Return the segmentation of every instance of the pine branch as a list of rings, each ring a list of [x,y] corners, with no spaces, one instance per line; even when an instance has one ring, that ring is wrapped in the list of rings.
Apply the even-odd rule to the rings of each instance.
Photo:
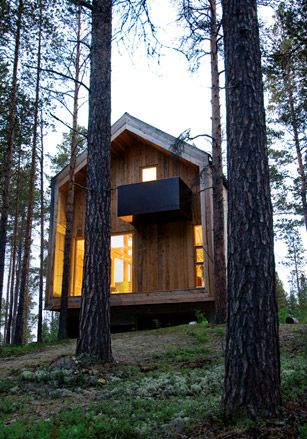
[[[57,70],[49,69],[40,69],[42,70],[49,73],[53,73],[54,74],[62,77],[69,80],[76,82],[81,85],[89,92],[89,87],[87,87],[87,85],[80,81],[78,81],[72,77],[61,72],[55,71]]]
[[[77,134],[82,136],[86,139],[87,139],[87,135],[83,134],[81,131],[74,129],[68,124],[53,114],[51,114],[52,117],[61,123],[69,129],[69,130],[74,132],[77,133]]]

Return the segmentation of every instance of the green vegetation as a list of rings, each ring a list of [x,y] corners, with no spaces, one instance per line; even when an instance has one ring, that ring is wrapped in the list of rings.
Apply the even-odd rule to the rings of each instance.
[[[92,365],[83,360],[74,359],[34,369],[22,370],[13,379],[0,381],[0,439],[47,439],[56,438],[93,439],[98,437],[109,438],[195,438],[214,437],[217,433],[234,435],[228,437],[243,438],[249,437],[278,438],[306,437],[306,403],[307,377],[306,328],[298,325],[289,325],[281,327],[282,353],[282,387],[285,410],[280,419],[253,423],[240,420],[236,425],[228,426],[224,424],[220,406],[223,383],[223,343],[225,332],[224,326],[214,326],[200,324],[145,331],[144,338],[172,334],[188,336],[186,345],[166,348],[164,353],[152,355],[151,359],[140,364],[121,364],[107,370],[98,365]]]
[[[3,357],[8,357],[19,356],[27,354],[34,352],[38,352],[43,350],[47,347],[54,345],[65,344],[71,342],[68,340],[62,340],[60,341],[53,341],[49,343],[37,343],[35,342],[23,345],[2,345],[0,349],[0,358]]]

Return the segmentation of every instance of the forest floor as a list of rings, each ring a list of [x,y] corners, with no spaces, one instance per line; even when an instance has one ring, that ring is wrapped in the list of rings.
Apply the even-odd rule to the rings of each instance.
[[[74,358],[75,340],[55,345],[43,347],[23,355],[16,355],[15,351],[4,351],[0,353],[0,438],[16,439],[73,438],[162,438],[275,439],[286,439],[307,438],[307,325],[280,325],[283,406],[280,418],[255,422],[239,419],[232,425],[225,425],[220,406],[223,381],[223,360],[225,327],[200,324],[193,326],[185,325],[154,330],[116,334],[112,335],[112,349],[116,364],[108,367],[89,363],[86,358],[78,359]]]

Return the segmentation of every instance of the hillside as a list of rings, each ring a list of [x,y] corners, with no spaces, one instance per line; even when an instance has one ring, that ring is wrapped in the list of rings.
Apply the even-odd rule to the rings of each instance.
[[[137,438],[217,438],[221,439],[240,438],[307,438],[307,331],[304,325],[282,325],[280,329],[284,407],[280,419],[253,423],[238,419],[236,425],[225,426],[220,409],[220,400],[222,393],[223,371],[224,327],[200,324],[193,326],[181,326],[150,331],[113,334],[113,352],[116,364],[104,369],[98,364],[89,364],[86,358],[77,360],[73,357],[76,341],[40,348],[22,355],[16,350],[3,350],[0,359],[0,419],[1,423],[0,438]]]

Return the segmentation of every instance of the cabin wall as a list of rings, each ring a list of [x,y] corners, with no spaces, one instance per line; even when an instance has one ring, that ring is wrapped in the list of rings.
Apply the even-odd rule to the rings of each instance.
[[[151,146],[140,141],[137,137],[131,138],[127,137],[126,144],[122,145],[123,150],[116,154],[112,155],[111,165],[112,193],[112,199],[111,204],[112,208],[111,217],[111,221],[112,233],[116,233],[133,231],[134,227],[117,217],[117,187],[121,185],[141,182],[142,168],[152,166],[157,166],[157,179],[179,176],[192,191],[194,195],[192,205],[192,222],[195,224],[200,224],[199,180],[199,174],[198,167],[184,161],[172,154],[161,151]]]
[[[111,176],[112,193],[111,200],[111,234],[119,234],[132,233],[133,239],[133,249],[132,292],[143,292],[190,289],[195,288],[194,243],[194,225],[201,224],[200,201],[199,167],[181,159],[172,154],[158,149],[140,140],[135,136],[122,136],[121,144],[112,147]],[[192,191],[192,221],[181,221],[166,223],[162,221],[157,224],[143,224],[135,227],[123,220],[117,217],[117,189],[119,185],[141,182],[142,168],[157,165],[157,179],[179,176]],[[84,238],[86,182],[84,168],[76,176],[75,199],[73,233],[73,246],[71,258],[71,275],[70,296],[81,295],[80,279],[75,272],[76,268],[75,257],[79,240]],[[63,202],[66,190],[65,185],[60,185],[58,199],[61,205],[58,209],[57,222],[63,223],[62,213],[64,209]],[[57,243],[53,260],[53,270],[58,266]],[[59,277],[59,270],[51,276],[53,280]],[[55,238],[56,244],[58,239],[57,234]]]
[[[167,154],[137,140],[133,139],[132,144],[128,143],[121,154],[112,157],[112,216],[111,221],[112,233],[133,232],[133,291],[140,292],[160,291],[172,289],[189,288],[195,288],[193,229],[193,224],[200,224],[199,175],[197,167],[192,165],[188,165],[173,155]],[[157,179],[179,176],[193,192],[192,208],[192,221],[181,221],[170,223],[147,224],[134,227],[117,217],[117,192],[116,188],[120,185],[141,182],[142,168],[157,165]]]

